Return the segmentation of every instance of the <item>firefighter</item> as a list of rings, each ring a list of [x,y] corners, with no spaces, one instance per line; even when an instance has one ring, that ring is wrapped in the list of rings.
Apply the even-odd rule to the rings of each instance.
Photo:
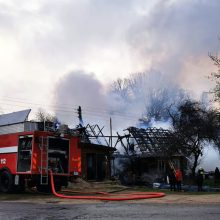
[[[201,191],[203,191],[203,181],[205,177],[204,170],[202,167],[200,167],[197,174],[197,178],[198,192]]]
[[[182,189],[182,185],[181,187],[182,184],[182,180],[183,178],[182,177],[182,173],[180,169],[176,169],[175,175],[176,177],[177,190],[179,193]]]
[[[215,184],[218,184],[220,181],[220,172],[218,167],[216,167],[214,174]]]

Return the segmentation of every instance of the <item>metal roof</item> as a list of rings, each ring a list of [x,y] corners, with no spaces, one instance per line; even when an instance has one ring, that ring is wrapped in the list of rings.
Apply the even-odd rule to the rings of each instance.
[[[28,110],[24,110],[11,113],[5,114],[0,115],[0,126],[8,125],[13,124],[22,123],[26,121],[27,121],[29,113],[30,113],[31,109],[26,109]]]

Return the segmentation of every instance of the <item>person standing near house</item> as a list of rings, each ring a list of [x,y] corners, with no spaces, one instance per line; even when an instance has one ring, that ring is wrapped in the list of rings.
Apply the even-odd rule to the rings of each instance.
[[[219,184],[220,182],[220,172],[218,167],[216,167],[214,174],[214,179],[215,177],[214,181],[215,179],[215,184]]]
[[[170,169],[168,174],[170,187],[170,191],[176,191],[176,181],[175,170],[174,169]]]
[[[203,191],[203,181],[205,176],[204,171],[205,170],[201,167],[200,167],[197,174],[197,178],[198,192]]]
[[[182,185],[181,187],[182,183],[182,179],[183,179],[181,170],[180,169],[176,169],[175,175],[176,177],[177,190],[179,193],[182,189]]]

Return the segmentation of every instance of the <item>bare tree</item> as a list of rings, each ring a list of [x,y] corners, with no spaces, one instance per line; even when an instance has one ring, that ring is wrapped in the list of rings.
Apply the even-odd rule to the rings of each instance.
[[[192,160],[191,172],[193,177],[195,177],[195,171],[199,163],[199,159],[203,156],[204,149],[207,143],[207,142],[211,142],[215,139],[217,129],[216,124],[216,112],[211,109],[206,109],[201,103],[190,100],[186,100],[184,103],[179,106],[178,111],[174,114],[170,114],[172,121],[174,130],[177,135],[179,140],[180,146],[179,146],[181,153],[188,157]]]
[[[220,99],[220,60],[218,56],[216,55],[209,54],[209,56],[214,63],[214,65],[216,65],[218,69],[217,68],[217,72],[215,72],[211,73],[211,77],[216,81],[216,85],[214,89],[213,90],[214,95],[215,97],[215,101],[218,101],[219,103]]]
[[[36,114],[36,116],[35,116],[37,121],[42,122],[56,122],[58,120],[57,117],[51,114],[47,113],[44,109],[40,108],[39,108]]]
[[[220,57],[219,59],[218,55],[214,55],[210,53],[209,56],[211,60],[212,60],[214,64],[217,68],[217,71],[212,73],[211,74],[211,78],[215,80],[216,84],[215,87],[212,92],[214,95],[214,100],[220,103]],[[218,108],[215,112],[213,118],[212,116],[213,122],[214,125],[215,123],[215,130],[213,139],[215,146],[219,151],[220,154],[220,115],[219,110]]]
[[[167,111],[168,106],[173,106],[179,104],[187,96],[186,92],[170,81],[169,79],[159,72],[153,71],[149,72],[137,73],[131,74],[128,78],[120,79],[116,80],[112,85],[112,92],[118,95],[125,102],[131,105],[138,105],[138,103],[144,103],[142,111],[142,117],[140,114],[140,122],[143,124],[148,125],[153,118],[157,121],[163,120],[166,121],[170,117]]]

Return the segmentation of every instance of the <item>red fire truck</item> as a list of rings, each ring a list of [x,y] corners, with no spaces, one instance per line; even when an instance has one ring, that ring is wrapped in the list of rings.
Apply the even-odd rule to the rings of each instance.
[[[74,175],[81,175],[81,152],[79,146],[79,137],[72,135],[46,129],[45,128],[45,124],[26,121],[29,110],[25,110],[11,114],[7,114],[0,116],[0,191],[5,193],[24,190],[25,186],[36,186],[39,191],[48,191],[50,188],[50,183],[49,170],[53,170],[55,183],[58,190],[62,186],[67,185],[68,179]]]

